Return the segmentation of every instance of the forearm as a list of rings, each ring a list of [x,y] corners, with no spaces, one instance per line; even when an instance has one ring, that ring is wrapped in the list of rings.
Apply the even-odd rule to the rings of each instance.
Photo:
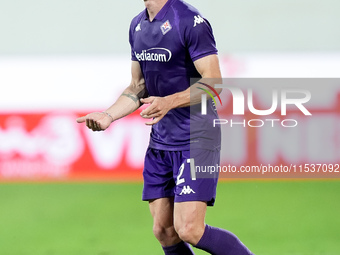
[[[188,88],[187,90],[171,95],[167,98],[171,104],[171,108],[186,107],[192,105],[198,104],[201,102],[201,98],[202,94],[207,94],[207,92],[211,93],[214,96],[221,93],[222,89],[216,89],[214,88],[216,84],[221,84],[222,82],[221,74],[217,55],[210,55],[195,61],[194,63],[197,70],[201,75],[203,77],[199,81]]]
[[[141,105],[140,99],[144,93],[144,91],[135,91],[128,87],[128,88],[124,90],[124,91],[114,104],[108,108],[105,112],[106,112],[112,116],[113,120],[114,121],[126,116],[130,114],[139,108]]]
[[[194,84],[189,88],[181,92],[176,93],[168,96],[166,98],[170,104],[172,109],[173,108],[187,107],[189,106],[201,103],[201,99],[202,95],[207,93],[203,90],[207,90],[214,95],[216,93],[210,89],[208,88],[210,87],[214,88],[216,92],[219,94],[221,91],[221,89],[215,89],[215,85],[220,83],[223,81],[219,78],[213,78],[215,79],[209,78],[211,79],[202,79],[196,83]]]
[[[221,89],[215,89],[215,84],[222,84],[221,74],[219,66],[218,59],[216,55],[210,55],[197,60],[194,63],[197,70],[203,78],[196,83],[191,86],[187,89],[181,92],[175,93],[171,95],[163,97],[151,97],[141,100],[142,103],[151,104],[140,113],[143,118],[152,119],[153,120],[146,123],[148,125],[153,125],[159,122],[171,109],[190,106],[191,105],[199,104],[201,101],[202,94],[217,95],[221,92]]]

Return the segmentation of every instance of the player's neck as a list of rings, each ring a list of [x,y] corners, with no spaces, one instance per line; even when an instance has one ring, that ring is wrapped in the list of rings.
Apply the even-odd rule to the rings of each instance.
[[[149,16],[149,20],[152,21],[168,0],[144,0],[145,6],[147,9]]]

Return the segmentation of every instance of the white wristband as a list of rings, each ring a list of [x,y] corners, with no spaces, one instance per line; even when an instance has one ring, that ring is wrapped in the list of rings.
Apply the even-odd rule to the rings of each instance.
[[[102,112],[104,113],[110,117],[111,117],[112,121],[114,121],[113,117],[111,116],[112,115],[105,111]]]

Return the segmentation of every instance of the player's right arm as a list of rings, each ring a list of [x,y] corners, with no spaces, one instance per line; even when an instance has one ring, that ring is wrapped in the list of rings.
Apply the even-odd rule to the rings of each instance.
[[[132,61],[131,69],[132,79],[130,84],[123,92],[113,105],[109,107],[106,111],[102,112],[94,112],[86,115],[77,119],[77,123],[81,123],[85,122],[87,127],[94,131],[102,131],[108,128],[112,122],[113,122],[133,112],[141,106],[140,99],[147,97],[147,93],[145,85],[145,81],[141,70],[140,65],[137,61]]]

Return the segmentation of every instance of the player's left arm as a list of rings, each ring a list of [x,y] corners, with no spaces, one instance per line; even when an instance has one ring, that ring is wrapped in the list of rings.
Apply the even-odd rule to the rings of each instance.
[[[201,95],[206,92],[196,88],[201,85],[197,83],[189,88],[181,92],[176,93],[165,97],[149,97],[140,100],[144,104],[151,104],[141,112],[141,116],[148,119],[153,118],[153,120],[145,124],[149,125],[153,125],[160,121],[171,109],[193,105],[200,103],[201,99]],[[222,82],[220,69],[218,57],[215,53],[201,58],[196,60],[194,64],[197,70],[200,74],[202,78],[200,82],[207,84],[213,87],[215,84],[219,84]],[[217,92],[220,93],[222,89],[216,89]]]

